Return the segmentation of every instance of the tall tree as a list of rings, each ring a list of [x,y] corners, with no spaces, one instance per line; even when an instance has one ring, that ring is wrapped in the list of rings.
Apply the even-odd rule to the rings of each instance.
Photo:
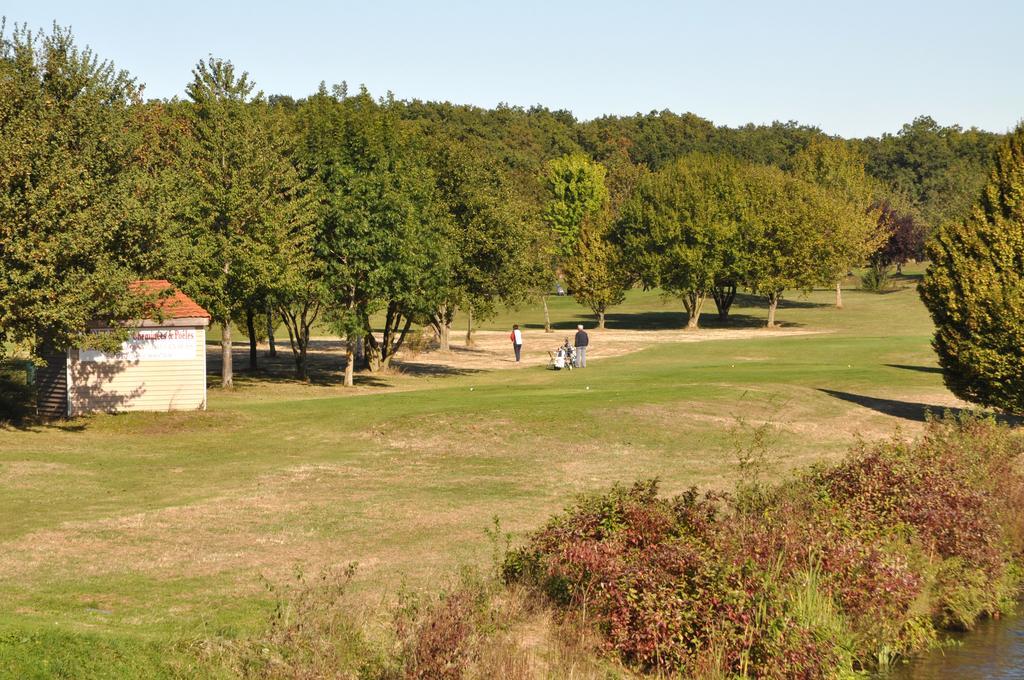
[[[231,321],[244,318],[246,306],[262,308],[280,273],[281,251],[293,234],[292,201],[300,190],[301,181],[288,155],[288,135],[282,135],[261,93],[256,93],[247,73],[237,74],[232,62],[213,57],[199,62],[186,89],[191,103],[183,111],[188,127],[179,179],[178,228],[174,264],[183,282],[181,286],[207,308],[222,330],[222,387],[233,386]]]
[[[737,163],[726,158],[693,154],[680,160],[643,180],[620,221],[619,237],[624,244],[627,260],[646,287],[659,287],[681,299],[688,316],[687,328],[697,328],[704,303],[710,293],[732,273],[725,270],[734,255],[741,197]]]
[[[583,154],[576,153],[553,160],[547,164],[544,178],[550,199],[547,205],[545,218],[552,231],[556,258],[565,276],[569,292],[580,303],[590,308],[596,316],[599,329],[604,329],[607,308],[622,302],[629,278],[621,263],[619,249],[610,241],[613,216],[605,183],[606,169]]]
[[[744,285],[757,294],[764,295],[768,302],[768,328],[774,327],[778,304],[786,290],[810,291],[824,280],[821,266],[824,237],[829,231],[828,226],[845,215],[838,200],[817,186],[796,178],[776,168],[765,166],[750,166],[743,171],[744,210],[740,222],[740,240],[744,255],[741,267]]]
[[[448,290],[430,320],[442,350],[448,350],[451,324],[458,308],[468,316],[467,345],[472,343],[472,320],[492,316],[499,302],[512,306],[525,301],[533,290],[541,269],[536,230],[531,228],[528,209],[513,191],[495,159],[481,149],[451,138],[444,130],[434,129],[428,137],[434,140],[429,162],[437,184],[437,196],[451,246],[451,273]]]
[[[425,323],[438,307],[451,275],[451,243],[446,240],[433,177],[427,166],[424,151],[398,115],[398,106],[390,98],[377,103],[364,89],[351,97],[342,84],[329,93],[325,86],[306,102],[300,115],[305,133],[303,156],[307,172],[318,177],[322,187],[323,206],[317,229],[317,253],[325,260],[327,284],[333,295],[328,319],[347,339],[349,367],[360,339],[365,347],[368,367],[373,371],[388,366],[415,322]],[[371,326],[372,315],[384,314],[383,333],[379,339]]]
[[[792,161],[792,172],[799,178],[817,185],[830,193],[837,202],[834,207],[840,214],[822,223],[820,231],[819,265],[824,283],[834,283],[836,294],[835,307],[843,308],[841,281],[853,266],[862,264],[884,243],[885,235],[878,230],[879,206],[876,196],[880,189],[865,171],[865,158],[844,142],[834,138],[820,137],[811,142],[807,147],[795,155]]]
[[[0,354],[12,343],[37,357],[85,342],[89,321],[134,318],[141,303],[127,293],[137,263],[129,246],[140,210],[136,153],[143,145],[131,124],[131,106],[138,103],[139,90],[128,74],[76,45],[70,31],[56,26],[48,33],[35,33],[18,26],[8,35],[0,23]]]
[[[943,369],[946,385],[958,396],[969,401],[1015,413],[1024,413],[1024,125],[1020,125],[1006,140],[999,150],[987,184],[968,219],[947,223],[936,232],[926,249],[931,263],[920,287],[920,293],[935,322],[936,328],[933,344]]]

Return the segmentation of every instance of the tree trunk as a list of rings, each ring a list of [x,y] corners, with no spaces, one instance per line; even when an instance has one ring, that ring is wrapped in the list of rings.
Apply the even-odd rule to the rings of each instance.
[[[549,312],[547,303],[545,294],[542,298],[544,312],[545,326],[545,333],[553,333],[553,329],[551,327]]]
[[[438,336],[439,350],[445,352],[450,352],[450,334],[451,328],[447,320],[443,320],[439,326],[438,331],[439,331]]]
[[[356,342],[350,335],[346,339],[346,363],[344,371],[344,387],[354,387],[354,381],[355,346]]]
[[[467,328],[465,342],[466,347],[469,348],[473,347],[473,338],[472,334],[473,324],[473,314],[471,306],[467,306]]]
[[[686,329],[690,330],[699,328],[699,321],[703,305],[706,298],[706,294],[701,292],[689,292],[684,297],[684,307],[688,314]]]
[[[249,343],[249,372],[253,373],[258,370],[258,365],[257,342],[255,324],[255,316],[252,309],[247,309],[246,316],[247,331]]]
[[[715,286],[712,290],[712,296],[716,305],[719,321],[723,322],[727,320],[732,305],[735,299],[737,288],[736,283],[729,283]]]
[[[780,297],[778,293],[769,294],[768,296],[769,307],[767,325],[768,328],[776,328],[775,317],[776,311]]]
[[[277,354],[274,332],[273,310],[272,306],[267,308],[266,312],[267,318],[267,331],[269,347],[269,351],[268,356],[271,358],[276,358]]]
[[[399,332],[397,323],[401,320],[402,315],[398,314],[395,319],[396,325],[392,334],[393,338],[382,344],[381,366],[385,368],[389,367],[391,362],[403,343],[412,323],[411,318],[406,318],[403,326]],[[398,337],[394,337],[396,332]]]
[[[437,339],[439,351],[450,352],[450,346],[451,324],[453,314],[447,305],[441,305],[439,309],[432,315],[431,323]]]
[[[311,303],[307,302],[299,306],[281,308],[281,313],[288,331],[290,343],[295,363],[295,370],[296,378],[304,381],[308,379],[307,353],[310,340],[310,328],[319,315],[320,307],[319,302]]]
[[[841,281],[837,281],[835,290],[836,294],[836,299],[835,306],[838,310],[843,308],[842,292]]]
[[[381,353],[381,347],[372,332],[368,332],[364,339],[364,356],[367,369],[372,372],[376,372],[380,369],[382,364]]]
[[[229,389],[233,387],[233,360],[232,351],[231,328],[230,321],[225,321],[221,320],[222,336],[222,388]]]
[[[606,327],[605,322],[606,318],[606,314],[604,310],[596,311],[598,323],[597,329],[603,331]]]

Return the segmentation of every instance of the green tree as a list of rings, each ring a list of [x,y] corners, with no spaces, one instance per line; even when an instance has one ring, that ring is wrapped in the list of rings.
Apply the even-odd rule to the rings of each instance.
[[[208,309],[222,329],[222,387],[230,388],[233,382],[231,322],[243,319],[247,308],[263,309],[292,250],[289,243],[296,235],[295,198],[302,192],[301,181],[289,157],[289,137],[273,117],[261,92],[256,94],[247,73],[237,74],[231,62],[213,57],[199,62],[186,89],[191,103],[182,110],[187,129],[182,146],[181,166],[178,175],[177,231],[174,246],[177,250],[171,265],[182,280],[182,287]]]
[[[737,163],[727,158],[704,155],[692,155],[681,159],[643,180],[620,220],[619,235],[631,267],[646,287],[658,287],[680,298],[688,315],[687,328],[697,328],[704,303],[715,287],[727,285],[735,274],[729,266],[736,256],[738,226],[742,196]]]
[[[820,231],[819,265],[824,284],[835,282],[836,308],[843,308],[841,281],[853,266],[862,264],[885,241],[885,235],[878,227],[879,213],[877,196],[881,187],[866,174],[864,157],[840,139],[821,137],[814,140],[804,149],[795,155],[792,161],[792,171],[795,176],[822,188],[836,199],[834,218],[823,222]]]
[[[623,300],[629,278],[622,266],[619,250],[610,240],[614,215],[605,181],[606,169],[583,154],[576,153],[552,160],[546,165],[545,182],[550,197],[545,214],[546,221],[552,231],[555,255],[564,275],[570,294],[580,303],[590,308],[596,316],[599,329],[604,329],[607,309]]]
[[[946,223],[934,235],[926,248],[931,264],[920,286],[920,293],[935,322],[936,331],[933,343],[943,370],[946,384],[957,396],[972,402],[1014,413],[1024,413],[1024,125],[1020,125],[1005,141],[997,153],[994,166],[978,202],[965,220]]]
[[[425,323],[441,304],[452,272],[451,244],[445,237],[444,218],[421,143],[398,115],[398,105],[390,98],[378,103],[364,90],[351,97],[343,84],[329,94],[325,85],[305,103],[300,114],[304,135],[302,157],[307,174],[317,177],[322,189],[322,207],[316,230],[317,253],[325,260],[327,285],[333,296],[328,314],[330,323],[347,338],[348,367],[353,366],[356,347],[360,340],[365,346],[367,365],[372,371],[388,366],[415,322]],[[371,317],[379,312],[385,317],[382,336],[378,339],[372,330]]]
[[[87,49],[78,49],[70,31],[55,25],[50,33],[34,33],[18,26],[8,35],[0,23],[0,355],[12,344],[38,358],[86,342],[88,322],[136,318],[142,302],[128,294],[128,284],[136,275],[131,246],[140,215],[139,176],[136,152],[143,145],[132,124],[131,106],[138,103],[138,89],[130,76]]]
[[[770,166],[751,166],[744,169],[743,176],[744,208],[739,227],[743,260],[740,267],[743,284],[756,294],[766,296],[769,308],[767,327],[774,327],[777,307],[785,291],[794,290],[808,292],[825,279],[822,274],[822,250],[829,231],[827,225],[846,214],[839,201],[817,186]]]
[[[959,221],[965,218],[985,183],[993,152],[1002,136],[972,128],[965,130],[958,126],[942,126],[929,116],[920,116],[902,127],[898,133],[859,141],[868,158],[867,168],[870,174],[886,183],[899,195],[908,197],[914,210],[930,228],[935,228],[949,220]]]
[[[605,183],[606,170],[602,165],[593,161],[580,152],[548,161],[544,181],[549,197],[545,218],[552,231],[557,254],[564,259],[572,257],[575,244],[579,238],[582,226],[585,221],[602,210],[610,199]]]
[[[429,162],[437,184],[437,195],[446,224],[446,237],[451,243],[451,275],[448,281],[449,288],[437,310],[431,315],[430,324],[438,338],[441,351],[448,351],[451,324],[457,309],[463,310],[468,318],[466,344],[472,345],[472,319],[482,319],[494,315],[498,302],[512,306],[524,302],[533,290],[541,269],[536,230],[530,227],[528,208],[512,189],[498,162],[483,149],[452,138],[447,130],[434,129],[427,137],[434,140]]]

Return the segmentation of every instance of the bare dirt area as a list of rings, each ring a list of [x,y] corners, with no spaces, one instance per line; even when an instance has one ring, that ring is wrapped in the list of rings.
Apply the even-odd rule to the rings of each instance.
[[[437,350],[431,339],[422,350],[412,348],[418,343],[411,342],[398,353],[393,362],[394,370],[413,375],[445,375],[549,365],[552,355],[567,338],[572,342],[575,331],[564,330],[547,333],[540,329],[523,330],[523,346],[521,362],[517,365],[508,331],[474,331],[472,346],[466,346],[463,334],[454,332],[447,352]],[[588,330],[590,341],[587,353],[588,362],[629,354],[660,344],[798,336],[824,333],[829,331],[790,328],[740,328],[733,329],[663,330]],[[340,382],[344,368],[344,342],[336,337],[322,336],[311,339],[307,354],[309,372],[313,382],[331,384]],[[268,345],[259,345],[259,370],[264,377],[290,378],[294,370],[293,355],[288,345],[279,343],[275,359],[267,357]],[[235,370],[244,375],[248,364],[248,344],[236,343],[233,350]],[[209,344],[207,348],[209,373],[216,374],[220,371],[221,355],[220,344]]]
[[[567,338],[572,342],[575,331],[556,331],[548,334],[542,330],[524,330],[522,360],[517,367],[508,331],[478,331],[473,334],[473,347],[468,347],[463,343],[452,342],[450,352],[430,351],[420,353],[400,352],[396,359],[401,369],[413,372],[428,372],[431,366],[463,371],[512,369],[523,366],[544,366],[549,364],[552,354]],[[773,329],[761,328],[757,329],[701,329],[692,331],[676,330],[588,330],[590,342],[587,352],[587,362],[630,354],[658,344],[795,336],[822,333],[816,330],[783,328]]]

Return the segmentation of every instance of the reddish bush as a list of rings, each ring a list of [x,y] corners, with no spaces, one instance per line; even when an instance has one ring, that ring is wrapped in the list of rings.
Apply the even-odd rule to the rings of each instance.
[[[668,672],[742,674],[758,677],[821,677],[840,668],[869,667],[883,650],[911,653],[930,640],[930,623],[921,617],[921,601],[930,602],[935,624],[960,627],[982,615],[996,613],[1019,588],[1017,563],[1024,543],[1024,480],[1018,470],[1021,439],[989,421],[970,421],[931,424],[925,437],[913,444],[893,442],[858,449],[837,465],[816,469],[795,480],[761,492],[755,502],[687,493],[671,499],[659,498],[654,480],[582,499],[531,537],[527,546],[508,555],[505,577],[538,585],[557,603],[583,611],[598,622],[609,647],[638,668]],[[811,569],[817,575],[809,595],[804,577]],[[792,599],[802,586],[806,597],[799,607]]]

